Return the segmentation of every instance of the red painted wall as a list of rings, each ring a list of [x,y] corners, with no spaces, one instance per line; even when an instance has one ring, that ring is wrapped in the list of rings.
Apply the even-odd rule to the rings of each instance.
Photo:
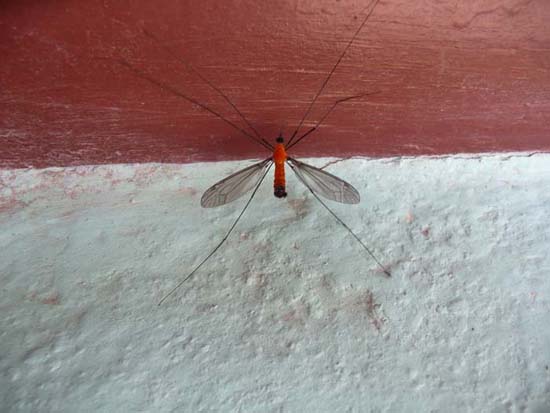
[[[205,103],[237,123],[243,124],[229,106],[159,45],[143,34],[144,27],[229,95],[256,128],[271,142],[283,126],[287,135],[299,121],[308,104],[364,16],[366,2],[354,0],[280,1],[235,0],[227,1],[20,1],[3,1],[0,6],[0,167],[38,167],[131,162],[185,162],[258,157],[266,155],[264,149],[200,108],[150,84],[115,61],[124,58],[141,71]],[[438,154],[462,152],[550,150],[550,2],[546,0],[483,0],[464,2],[453,0],[383,0],[345,57],[306,123],[311,126],[335,99],[364,92],[381,91],[375,97],[340,105],[318,131],[294,149],[295,156],[395,155]]]

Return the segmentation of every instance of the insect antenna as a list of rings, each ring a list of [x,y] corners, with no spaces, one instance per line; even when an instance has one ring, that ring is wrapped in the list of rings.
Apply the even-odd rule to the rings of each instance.
[[[286,119],[282,125],[281,124],[279,131],[280,129],[279,136],[284,136],[284,132],[286,129],[288,125],[288,121]]]
[[[269,171],[271,167],[272,163],[271,163],[262,176],[255,187],[250,197],[240,213],[224,237],[214,249],[182,280],[160,300],[158,304],[159,306],[190,278],[213,256],[224,243],[232,232],[241,218],[244,214],[250,204],[263,181]]]
[[[144,72],[136,68],[123,58],[115,59],[118,63],[132,71],[137,76],[147,81],[163,90],[181,98],[189,102],[202,108],[220,119],[235,129],[259,144],[265,147],[270,153],[273,149],[273,146],[266,141],[261,139],[247,132],[215,110],[191,97],[184,94],[173,87],[148,75]]]
[[[365,25],[372,14],[377,5],[380,0],[375,0],[366,7],[370,10],[357,30],[353,36],[350,40],[335,64],[331,70],[318,91],[314,97],[290,139],[287,145],[291,144],[298,132],[306,118],[309,114],[313,106],[320,95],[326,86],[328,82],[348,50],[362,29]]]
[[[300,178],[300,173],[295,173],[301,181],[326,210],[352,235],[362,247],[376,263],[385,274],[389,277],[391,277],[391,273],[385,268],[372,252],[357,235],[353,232],[349,226],[344,223],[342,219],[338,217],[336,213],[316,194],[307,182]],[[295,171],[295,167],[292,163],[288,162],[286,163]]]
[[[235,111],[254,133],[258,139],[262,140],[266,144],[272,146],[268,141],[264,139],[243,114],[224,92],[213,84],[190,64],[184,59],[163,43],[153,34],[146,29],[142,28],[144,34],[151,39],[169,55],[179,62],[189,71],[196,75],[205,83],[219,94]]]
[[[303,139],[310,134],[316,130],[329,115],[336,106],[341,103],[354,99],[358,99],[363,97],[373,95],[381,92],[380,91],[373,92],[352,96],[340,99],[333,103],[333,104],[317,123],[305,133],[295,140],[291,145],[287,145],[287,150],[299,143]]]

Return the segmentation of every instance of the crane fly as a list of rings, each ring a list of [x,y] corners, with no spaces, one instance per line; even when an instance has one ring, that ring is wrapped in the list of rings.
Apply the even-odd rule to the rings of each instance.
[[[303,184],[315,193],[333,201],[348,204],[357,204],[361,200],[358,192],[352,185],[337,177],[320,169],[297,160],[287,155],[283,137],[280,134],[276,141],[272,157],[266,159],[241,170],[216,183],[205,192],[201,199],[201,206],[205,208],[217,207],[231,202],[239,198],[254,188],[273,164],[275,165],[274,180],[274,196],[278,198],[284,198],[288,195],[286,191],[285,162],[289,165]]]
[[[210,253],[184,278],[160,300],[159,306],[200,269],[218,250],[228,238],[247,209],[271,167],[275,164],[274,183],[274,196],[281,199],[287,196],[286,187],[285,164],[293,170],[297,177],[320,203],[356,240],[387,276],[392,276],[365,244],[336,214],[321,198],[345,204],[357,204],[360,200],[359,192],[349,183],[323,170],[288,156],[287,151],[317,129],[336,106],[349,100],[362,98],[379,92],[365,93],[337,100],[309,130],[298,137],[298,133],[312,108],[346,53],[374,11],[379,1],[374,0],[365,8],[366,14],[361,24],[352,37],[313,98],[295,130],[286,145],[282,133],[276,138],[275,146],[267,142],[227,96],[200,73],[147,30],[143,28],[143,33],[181,63],[189,71],[194,73],[204,82],[221,96],[235,111],[251,131],[245,130],[213,109],[169,85],[152,77],[136,68],[124,59],[119,59],[118,62],[129,69],[136,75],[158,87],[204,109],[241,133],[271,152],[270,156],[223,179],[206,190],[201,199],[201,206],[205,208],[217,207],[233,202],[251,191],[250,197],[224,237]]]

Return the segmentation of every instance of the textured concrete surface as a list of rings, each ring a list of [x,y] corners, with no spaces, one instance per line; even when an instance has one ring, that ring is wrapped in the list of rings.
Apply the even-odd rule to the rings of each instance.
[[[192,279],[159,308],[156,302],[220,240],[245,200],[212,211],[199,208],[201,191],[247,162],[179,165],[146,164],[38,170],[4,170],[0,172],[0,307],[0,400],[3,412],[254,411],[367,411],[546,412],[550,410],[550,154],[370,160],[353,159],[330,164],[326,169],[355,184],[363,197],[360,206],[334,205],[336,212],[372,247],[394,274],[386,279],[353,240],[294,178],[289,176],[289,197],[283,201],[274,199],[270,182],[265,182],[250,210],[222,250]],[[316,159],[311,162],[322,166],[331,160]]]

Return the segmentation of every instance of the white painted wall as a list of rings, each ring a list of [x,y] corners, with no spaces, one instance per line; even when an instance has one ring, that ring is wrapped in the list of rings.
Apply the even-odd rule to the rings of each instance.
[[[185,165],[128,165],[0,172],[0,279],[1,283],[0,356],[0,399],[3,412],[33,412],[228,411],[261,412],[365,411],[550,412],[550,155],[509,155],[370,160],[354,159],[330,165],[327,169],[356,185],[363,197],[360,206],[330,204],[392,270],[393,278],[384,278],[373,262],[294,177],[289,176],[289,197],[283,201],[273,198],[271,182],[266,182],[243,220],[222,250],[191,280],[159,308],[159,299],[219,241],[246,200],[208,211],[199,207],[201,191],[247,162]],[[321,166],[329,160],[314,160]]]

